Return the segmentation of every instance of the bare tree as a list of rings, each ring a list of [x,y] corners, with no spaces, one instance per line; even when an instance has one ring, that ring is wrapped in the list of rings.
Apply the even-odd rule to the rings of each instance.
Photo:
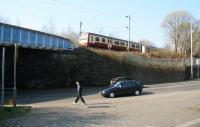
[[[45,33],[57,34],[56,29],[56,24],[53,19],[50,19],[47,24],[43,25],[42,27],[42,31],[47,32]]]
[[[181,42],[181,40],[187,41],[183,39],[186,39],[184,38],[183,37],[183,30],[184,32],[187,28],[188,30],[188,26],[187,24],[191,22],[193,20],[194,20],[193,16],[189,13],[186,11],[177,11],[173,12],[167,15],[161,25],[161,26],[166,32],[170,40],[171,40],[175,47],[175,52],[179,52],[178,51],[180,47],[179,46]]]
[[[9,19],[4,17],[0,16],[0,23],[9,23]]]
[[[151,41],[147,39],[142,38],[144,39],[141,39],[137,42],[143,45],[151,46],[155,46],[154,42]]]
[[[76,45],[78,45],[79,41],[79,33],[74,31],[71,27],[67,27],[69,28],[67,30],[63,30],[60,34],[60,35],[69,39]]]
[[[21,23],[19,19],[16,20],[16,25],[19,26],[21,26]]]
[[[173,48],[171,43],[167,43],[164,45],[164,49],[171,51],[173,51]]]
[[[193,44],[194,54],[197,55],[197,54],[200,55],[200,20],[195,20],[195,22],[193,22]]]

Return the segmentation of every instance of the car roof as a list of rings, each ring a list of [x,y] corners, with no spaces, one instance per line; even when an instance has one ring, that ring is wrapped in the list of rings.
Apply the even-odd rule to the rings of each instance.
[[[121,82],[137,82],[134,80],[120,80],[122,81],[118,81]]]

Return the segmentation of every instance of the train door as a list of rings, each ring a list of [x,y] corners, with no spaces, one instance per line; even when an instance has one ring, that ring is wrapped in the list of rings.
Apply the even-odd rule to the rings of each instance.
[[[112,46],[112,40],[110,39],[108,39],[108,49],[111,50]]]

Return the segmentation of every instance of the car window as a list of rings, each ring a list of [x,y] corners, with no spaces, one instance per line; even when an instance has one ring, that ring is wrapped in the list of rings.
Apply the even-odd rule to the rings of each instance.
[[[135,84],[138,88],[140,85],[139,83],[135,83]]]
[[[131,82],[133,87],[137,87],[138,86],[136,82]]]
[[[129,82],[127,83],[128,87],[133,87],[134,85],[134,83],[133,82]]]
[[[120,84],[116,87],[121,88],[122,88],[122,84],[121,86]]]
[[[117,83],[113,84],[114,87],[116,87],[121,83],[119,82],[115,82]]]
[[[128,87],[126,82],[122,82],[122,84],[121,82],[122,88],[127,88]]]

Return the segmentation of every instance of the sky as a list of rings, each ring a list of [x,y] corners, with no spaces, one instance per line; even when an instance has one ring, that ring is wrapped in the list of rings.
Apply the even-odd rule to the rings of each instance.
[[[195,18],[200,19],[200,7],[199,9],[200,1],[198,0],[0,0],[0,16],[8,20],[10,24],[16,25],[37,30],[42,30],[42,26],[49,24],[50,20],[54,24],[57,32],[66,31],[70,28],[78,33],[80,29],[80,22],[83,22],[82,29],[83,32],[91,32],[99,34],[107,35],[111,35],[118,38],[128,40],[128,29],[126,28],[128,25],[128,19],[125,17],[130,14],[131,18],[131,40],[138,42],[141,39],[146,39],[151,41],[158,47],[163,47],[167,42],[166,35],[161,27],[161,23],[162,23],[166,15],[172,12],[176,11],[185,10],[192,14]]]

